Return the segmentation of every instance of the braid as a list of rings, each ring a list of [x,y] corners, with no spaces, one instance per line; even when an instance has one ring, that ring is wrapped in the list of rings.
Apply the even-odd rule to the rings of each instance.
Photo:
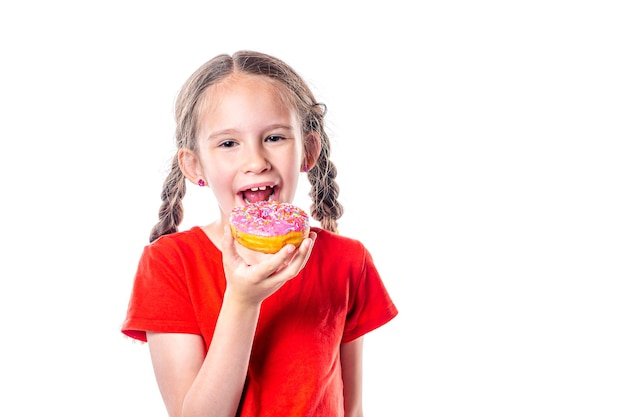
[[[179,92],[175,104],[175,114],[176,126],[175,141],[178,150],[185,148],[196,151],[196,133],[198,116],[200,104],[204,91],[210,86],[232,72],[233,66],[232,59],[227,55],[219,55],[204,64],[193,73],[184,84]],[[162,204],[159,209],[159,221],[152,229],[150,235],[150,243],[163,235],[177,232],[183,217],[183,199],[186,193],[186,180],[180,168],[176,154],[172,161],[170,171],[163,184],[161,195]]]
[[[162,235],[173,233],[178,231],[178,226],[181,222],[183,217],[183,206],[182,201],[186,191],[185,179],[178,165],[177,157],[173,157],[172,166],[170,171],[164,182],[161,197],[162,203],[159,209],[159,221],[151,230],[149,241],[152,242]]]
[[[323,121],[326,111],[326,106],[321,103],[317,103],[312,92],[300,76],[287,64],[270,56],[251,51],[240,51],[232,56],[242,71],[273,78],[284,84],[293,95],[292,101],[302,118],[302,130],[304,134],[315,132],[319,135],[321,142],[321,151],[316,163],[307,174],[311,187],[309,195],[312,199],[311,214],[314,219],[320,221],[321,227],[332,232],[337,232],[337,221],[343,214],[343,207],[337,200],[339,188],[335,180],[337,173],[336,167],[330,160],[330,141],[324,129]],[[305,142],[305,153],[307,147]]]
[[[311,168],[307,174],[311,187],[309,195],[313,202],[311,206],[311,211],[312,217],[320,222],[322,228],[336,233],[338,230],[337,221],[343,214],[343,206],[338,202],[339,187],[335,179],[337,175],[337,170],[335,165],[330,159],[330,140],[323,127],[323,118],[327,108],[321,104],[313,106],[308,124],[309,129],[318,133],[320,138],[321,144],[320,154],[314,167]]]

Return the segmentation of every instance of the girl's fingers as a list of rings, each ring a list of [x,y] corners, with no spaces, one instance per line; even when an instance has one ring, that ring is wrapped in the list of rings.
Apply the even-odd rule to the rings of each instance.
[[[287,258],[285,258],[282,264],[275,270],[274,277],[285,281],[294,277],[303,269],[310,256],[317,235],[312,232],[309,238],[305,239],[296,251],[293,245],[287,245],[292,247],[292,250]],[[281,251],[285,249],[284,247]]]
[[[229,226],[225,224],[224,231],[222,239],[222,253],[225,260],[227,259],[232,260],[238,256],[236,250],[234,240],[232,236],[231,230]]]
[[[288,264],[290,259],[293,257],[296,250],[295,245],[289,244],[284,247],[278,252],[264,261],[252,266],[258,272],[266,277],[269,277],[273,275],[287,264]]]
[[[224,266],[231,265],[232,268],[236,266],[238,260],[242,263],[236,268],[238,269],[242,267],[246,270],[245,274],[253,280],[249,282],[256,282],[265,281],[267,285],[272,286],[295,277],[303,268],[308,260],[315,240],[317,236],[313,231],[302,243],[298,248],[291,244],[285,246],[280,251],[273,255],[263,257],[261,261],[252,265],[245,265],[237,251],[236,245],[229,226],[225,226],[222,242],[222,249],[224,260]]]

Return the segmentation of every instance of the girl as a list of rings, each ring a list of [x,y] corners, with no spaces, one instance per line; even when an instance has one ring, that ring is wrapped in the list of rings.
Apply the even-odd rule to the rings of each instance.
[[[284,62],[259,52],[241,51],[231,56],[221,54],[200,67],[185,83],[175,103],[177,152],[163,187],[159,220],[140,259],[122,333],[148,343],[157,382],[169,416],[362,416],[362,361],[363,335],[390,321],[397,313],[368,252],[360,242],[337,234],[337,220],[344,210],[337,201],[336,168],[329,158],[330,147],[323,121],[325,107],[317,101],[300,76]],[[227,221],[233,207],[260,200],[293,201],[300,173],[305,173],[311,183],[312,217],[320,222],[298,248],[288,245],[274,255],[252,252],[234,242]],[[177,231],[182,219],[186,181],[212,189],[220,209],[221,217],[207,226]]]

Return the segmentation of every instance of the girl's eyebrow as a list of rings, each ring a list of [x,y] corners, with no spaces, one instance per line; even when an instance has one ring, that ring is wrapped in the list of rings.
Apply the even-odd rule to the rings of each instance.
[[[237,129],[228,128],[211,133],[207,138],[210,139],[222,136],[230,136],[239,132]],[[275,124],[271,124],[267,126],[262,130],[267,131],[281,129],[290,131],[294,131],[294,126],[287,124],[277,123]]]
[[[294,130],[294,127],[291,125],[287,124],[283,124],[277,123],[279,124],[273,124],[268,126],[266,129],[267,130],[281,129],[288,130]]]
[[[225,129],[223,130],[222,130],[214,132],[208,136],[208,139],[210,139],[225,135],[228,136],[232,135],[232,134],[237,132],[237,130],[233,129]]]

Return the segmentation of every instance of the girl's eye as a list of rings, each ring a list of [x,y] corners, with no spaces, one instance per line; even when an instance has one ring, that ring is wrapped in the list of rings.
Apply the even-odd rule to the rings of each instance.
[[[279,135],[271,135],[267,137],[266,140],[270,142],[277,142],[283,139],[284,139],[284,137]]]
[[[221,142],[219,146],[222,147],[229,148],[235,146],[236,142],[231,140],[226,140],[222,142]]]

